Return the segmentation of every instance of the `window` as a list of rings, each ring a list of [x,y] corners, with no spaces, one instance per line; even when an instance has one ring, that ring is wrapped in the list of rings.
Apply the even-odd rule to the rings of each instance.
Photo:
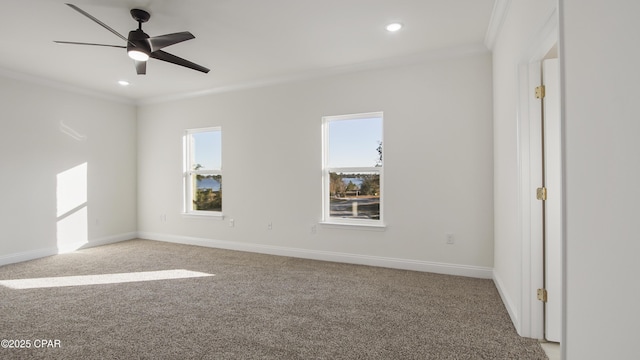
[[[331,116],[323,117],[323,222],[328,223],[381,226],[383,218],[382,196],[383,192],[383,171],[382,134],[383,116],[382,112],[370,113],[340,116]]]
[[[185,195],[184,206],[184,212],[188,214],[222,216],[222,180],[221,147],[221,128],[211,128],[187,130],[184,137],[184,170],[183,174]]]

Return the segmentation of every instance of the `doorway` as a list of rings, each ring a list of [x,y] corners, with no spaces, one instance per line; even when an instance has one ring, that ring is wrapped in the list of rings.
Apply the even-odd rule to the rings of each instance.
[[[530,59],[519,67],[518,145],[519,179],[519,224],[522,248],[521,305],[519,332],[522,336],[558,342],[562,341],[563,318],[562,309],[563,300],[562,269],[562,228],[563,222],[562,181],[562,137],[558,59],[557,50],[557,28],[552,21],[524,58]],[[536,88],[546,82],[544,101],[536,98]],[[537,200],[537,190],[540,186],[547,189],[547,200]],[[546,289],[546,303],[538,299],[538,289]],[[546,104],[547,120],[543,122]]]

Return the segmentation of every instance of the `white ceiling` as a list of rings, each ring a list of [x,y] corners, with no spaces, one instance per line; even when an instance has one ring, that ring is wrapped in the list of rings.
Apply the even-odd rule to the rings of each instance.
[[[280,81],[401,63],[451,49],[477,49],[483,46],[495,0],[2,0],[0,15],[0,68],[8,73],[46,79],[84,89],[137,101],[166,98],[183,94],[218,91]],[[138,25],[129,14],[131,8],[141,8],[151,13],[151,18],[142,29],[151,36],[189,30],[197,38],[163,49],[168,52],[212,69],[206,74],[153,59],[147,65],[147,75],[139,76],[124,49],[102,47],[56,44],[56,40],[125,45],[120,38],[67,6],[64,2],[71,2],[125,36]],[[401,22],[406,26],[397,33],[388,33],[384,27],[389,22]],[[123,88],[116,83],[120,79],[128,80],[132,85]]]

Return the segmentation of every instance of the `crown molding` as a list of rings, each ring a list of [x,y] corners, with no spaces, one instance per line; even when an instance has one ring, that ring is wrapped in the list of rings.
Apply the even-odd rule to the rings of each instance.
[[[137,99],[121,97],[68,84],[58,81],[0,68],[0,76],[32,83],[48,87],[111,101],[137,106],[149,104],[170,102],[211,95],[252,89],[310,80],[365,71],[380,70],[390,68],[415,65],[423,63],[468,57],[489,52],[484,43],[471,43],[450,47],[428,50],[408,55],[354,64],[345,65],[294,73],[288,73],[277,76],[196,91]]]
[[[505,19],[508,12],[509,7],[511,3],[511,0],[495,0],[494,6],[489,24],[487,31],[485,35],[485,39],[484,44],[488,49],[493,50],[495,43],[496,39],[499,34]]]
[[[136,104],[141,105],[170,102],[210,95],[265,87],[310,80],[365,71],[379,70],[403,66],[408,66],[435,61],[461,58],[489,52],[483,43],[475,43],[437,49],[433,49],[405,56],[333,67],[271,77],[249,82],[240,83],[192,92],[147,98],[138,100]]]
[[[64,83],[59,81],[28,74],[11,70],[0,68],[0,76],[10,79],[21,81],[38,85],[54,89],[61,90],[72,93],[88,96],[99,99],[131,105],[135,105],[135,101],[127,98],[108,94]]]

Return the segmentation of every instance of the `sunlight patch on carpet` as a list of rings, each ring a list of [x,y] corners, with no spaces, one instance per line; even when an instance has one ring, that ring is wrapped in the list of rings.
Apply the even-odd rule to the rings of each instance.
[[[28,289],[91,285],[111,284],[135,282],[165,280],[193,278],[202,277],[214,276],[216,275],[181,269],[175,269],[173,270],[168,270],[109,274],[91,275],[38,278],[7,280],[0,280],[0,285],[13,289]]]

